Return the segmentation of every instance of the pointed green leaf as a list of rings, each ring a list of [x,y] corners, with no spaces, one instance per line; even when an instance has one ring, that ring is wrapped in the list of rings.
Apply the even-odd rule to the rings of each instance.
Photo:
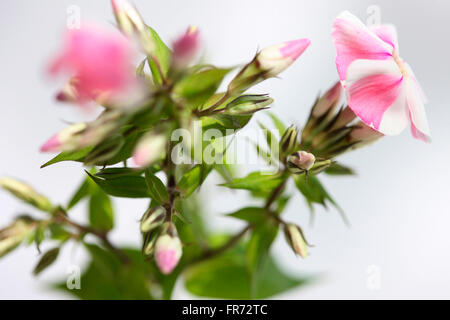
[[[148,188],[148,191],[152,200],[156,201],[157,203],[162,204],[166,203],[169,199],[169,195],[165,186],[161,180],[149,170],[145,170],[145,180],[147,184]]]
[[[95,176],[86,171],[90,178],[105,192],[109,195],[117,197],[134,198],[147,198],[150,196],[146,182],[144,177],[138,176],[126,176],[110,179],[106,179]]]

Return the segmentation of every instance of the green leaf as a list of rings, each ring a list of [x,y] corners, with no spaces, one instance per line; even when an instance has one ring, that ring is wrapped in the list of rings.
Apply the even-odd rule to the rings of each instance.
[[[55,262],[59,254],[60,248],[58,247],[52,249],[48,251],[43,255],[38,263],[34,269],[33,273],[36,277],[39,274],[48,267]]]
[[[109,231],[114,227],[114,214],[113,209],[110,198],[99,188],[96,184],[92,183],[92,188],[95,189],[91,191],[91,195],[89,201],[89,218],[90,226],[95,229]]]
[[[246,263],[246,251],[244,245],[240,245],[215,258],[210,259],[192,266],[185,274],[185,286],[188,291],[193,294],[202,297],[225,299],[263,299],[268,298],[296,287],[308,283],[309,279],[290,276],[280,269],[272,257],[268,257],[266,262],[263,266],[257,281],[253,295],[251,291],[252,286]]]
[[[154,298],[150,293],[150,289],[154,284],[153,280],[157,271],[154,265],[145,260],[140,251],[141,250],[127,249],[122,250],[130,260],[127,265],[123,265],[114,254],[96,245],[88,244],[86,246],[90,255],[91,259],[87,267],[82,273],[80,281],[80,288],[71,290],[66,285],[71,281],[65,279],[58,284],[54,285],[56,288],[81,299],[90,300],[118,300],[131,299],[146,300]]]
[[[72,197],[67,206],[67,210],[69,210],[75,206],[81,200],[89,195],[89,181],[86,177],[75,193]]]
[[[257,192],[263,192],[263,193],[272,191],[274,189],[281,183],[283,178],[280,174],[268,174],[257,171],[257,172],[250,173],[247,177],[243,178],[239,178],[233,179],[233,181],[229,183],[221,184],[223,186],[234,189],[243,189],[252,191]]]
[[[121,135],[117,134],[109,138],[102,142],[91,150],[88,155],[84,158],[84,162],[85,166],[100,165],[104,165],[120,151],[122,147],[125,143],[125,138]]]
[[[83,162],[85,157],[93,148],[94,147],[88,147],[75,151],[66,152],[62,152],[49,161],[42,165],[41,168],[43,168],[56,163],[66,161],[70,161]]]
[[[126,176],[109,179],[106,179],[95,176],[86,171],[88,175],[103,191],[109,195],[117,197],[134,198],[147,198],[150,196],[146,182],[144,177],[138,176]]]
[[[182,177],[178,183],[178,188],[182,196],[186,198],[190,196],[203,182],[212,170],[211,166],[196,165],[182,176]]]
[[[188,101],[192,106],[197,108],[202,106],[208,99],[212,97],[220,85],[226,74],[232,70],[230,69],[210,68],[205,70],[204,70],[188,75],[175,85],[174,91]]]
[[[273,120],[272,121],[279,132],[280,136],[286,131],[286,127],[284,123],[273,113],[272,112],[268,112],[269,117]]]
[[[163,79],[167,77],[167,74],[170,67],[171,53],[170,49],[166,45],[161,39],[157,33],[153,28],[149,27],[148,28],[150,31],[155,48],[154,49],[153,55],[148,57],[148,61],[154,80],[156,84],[163,84]]]
[[[114,168],[107,168],[102,170],[95,174],[95,176],[106,180],[118,178],[126,176],[138,176],[142,175],[143,171],[143,170],[138,169],[134,168],[120,167],[121,168],[116,167]]]
[[[161,180],[149,170],[145,170],[145,180],[147,184],[149,193],[151,198],[155,201],[160,204],[162,204],[166,203],[169,199],[169,195],[165,186]]]
[[[270,248],[278,233],[278,224],[272,219],[266,219],[266,221],[255,226],[252,230],[251,236],[247,246],[246,259],[248,268],[250,273],[251,289],[251,297],[255,296],[259,286],[261,284],[259,280],[268,258]]]
[[[357,173],[353,172],[355,171],[349,167],[342,165],[338,163],[334,162],[325,170],[325,173],[331,175],[354,175]]]
[[[245,127],[251,119],[253,115],[232,115],[218,114],[213,116],[207,117],[201,117],[202,123],[202,128],[203,132],[204,132],[210,129],[215,129],[220,131],[224,136],[232,134],[236,131]]]
[[[247,207],[239,210],[235,212],[227,214],[229,216],[242,220],[246,221],[252,224],[257,224],[262,223],[266,218],[267,220],[267,213],[265,209],[264,208],[256,207]]]
[[[329,194],[326,190],[321,183],[318,178],[313,175],[309,175],[307,179],[305,175],[298,175],[294,177],[297,188],[304,196],[312,212],[313,210],[313,204],[316,203],[320,204],[326,208],[327,208],[327,201],[333,205],[337,209],[343,220],[346,225],[350,225],[350,224],[345,214],[341,208]]]

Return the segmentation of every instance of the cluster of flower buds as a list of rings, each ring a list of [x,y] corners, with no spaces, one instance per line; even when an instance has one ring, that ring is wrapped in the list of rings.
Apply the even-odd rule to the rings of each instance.
[[[241,70],[231,82],[228,87],[228,91],[234,93],[239,94],[245,91],[250,87],[268,78],[275,77],[277,76],[286,69],[306,50],[310,43],[310,39],[300,39],[296,40],[290,41],[281,44],[272,46],[265,48],[256,54],[255,58]]]
[[[170,274],[178,264],[182,254],[182,245],[175,226],[172,222],[166,222],[166,208],[159,206],[154,208],[150,208],[144,215],[141,220],[140,227],[141,231],[144,235],[143,254],[149,256],[154,256],[157,265],[163,274]]]
[[[29,185],[25,183],[15,179],[9,178],[0,178],[0,186],[18,198],[35,207],[43,211],[48,212],[53,212],[53,206],[48,198],[39,193],[35,190]]]
[[[288,243],[295,253],[296,254],[303,258],[306,258],[308,254],[308,244],[306,240],[300,227],[292,223],[286,223],[284,226],[284,232],[286,239]]]
[[[25,217],[23,217],[16,220],[9,226],[3,229],[0,229],[0,258],[21,244],[23,240],[27,238],[32,232],[36,225],[32,219]]]
[[[316,156],[324,158],[331,158],[349,150],[362,146],[375,141],[383,135],[372,129],[362,122],[354,123],[356,116],[354,112],[348,107],[342,108],[337,111],[342,92],[342,85],[338,82],[323,95],[317,99],[311,111],[306,125],[302,132],[301,149],[313,151]]]

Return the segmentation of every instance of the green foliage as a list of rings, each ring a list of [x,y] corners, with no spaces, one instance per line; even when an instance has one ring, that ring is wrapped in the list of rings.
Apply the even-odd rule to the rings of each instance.
[[[234,189],[243,189],[259,193],[269,193],[279,185],[283,180],[282,174],[272,174],[261,172],[254,172],[243,178],[236,178],[231,182],[222,184],[222,186]]]
[[[95,176],[86,171],[88,175],[103,191],[109,195],[117,197],[134,198],[148,198],[150,194],[144,177],[133,175],[123,176],[112,178],[108,178]]]
[[[74,151],[66,152],[62,152],[41,166],[41,168],[44,168],[50,165],[61,162],[66,161],[72,161],[83,162],[86,155],[94,148],[92,147],[87,147],[82,149]]]
[[[171,57],[171,51],[167,46],[161,39],[157,33],[152,27],[148,27],[155,47],[153,55],[148,57],[148,61],[154,80],[156,84],[162,84],[164,78],[166,78],[169,70]]]
[[[56,261],[59,254],[60,248],[58,247],[52,249],[48,251],[43,255],[34,269],[33,274],[37,276],[38,275],[43,271],[50,266]]]
[[[268,257],[261,271],[256,284],[252,284],[252,280],[250,276],[246,261],[246,252],[245,245],[241,244],[221,255],[215,258],[200,263],[187,270],[185,277],[185,286],[188,291],[193,294],[202,297],[226,299],[261,299],[268,298],[285,291],[308,283],[308,278],[300,278],[289,275],[279,268],[273,257]],[[256,290],[251,290],[253,286]]]
[[[103,299],[113,300],[124,299],[134,299],[145,300],[153,298],[149,291],[156,271],[155,266],[145,261],[140,251],[132,249],[125,249],[124,251],[129,260],[128,265],[123,265],[119,259],[111,252],[93,244],[85,244],[90,256],[90,261],[86,270],[82,273],[80,281],[81,285],[81,289],[71,290],[67,288],[66,279],[60,283],[55,285],[55,287],[79,298],[88,300]]]
[[[174,92],[182,97],[193,107],[201,107],[215,93],[226,74],[232,70],[230,69],[226,69],[211,67],[209,68],[201,69],[194,73],[188,75],[181,80],[174,88]]]
[[[145,181],[146,181],[150,198],[159,204],[163,204],[169,200],[169,195],[167,191],[165,186],[161,180],[149,170],[146,170],[145,175]]]
[[[186,198],[190,196],[203,182],[212,170],[212,166],[196,165],[182,176],[177,186],[182,196]]]
[[[228,214],[227,215],[238,219],[246,221],[252,224],[259,224],[263,222],[264,222],[267,217],[266,214],[266,209],[258,207],[248,207],[237,210],[236,212],[235,212]]]
[[[352,168],[348,167],[338,163],[334,162],[325,170],[325,173],[331,175],[354,175],[356,174]]]
[[[113,229],[114,225],[114,214],[112,204],[110,199],[107,194],[100,189],[95,183],[91,183],[91,188],[89,202],[89,220],[90,226],[94,228],[94,229],[107,231]]]

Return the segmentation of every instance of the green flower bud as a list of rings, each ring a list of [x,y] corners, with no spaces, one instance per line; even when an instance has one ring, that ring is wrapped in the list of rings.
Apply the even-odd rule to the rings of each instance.
[[[53,210],[53,206],[48,198],[40,194],[29,185],[25,183],[15,179],[11,178],[0,178],[0,186],[18,198],[39,209],[46,212],[50,212]]]
[[[9,226],[5,228],[0,230],[0,257],[5,255],[14,249],[21,244],[21,243],[26,237],[30,235],[35,226],[34,222],[24,219],[19,219]]]
[[[300,227],[294,224],[290,223],[284,225],[284,232],[286,239],[288,243],[296,254],[300,255],[302,258],[306,258],[306,257],[308,253],[308,246],[306,241],[303,235],[303,233]]]
[[[290,154],[294,152],[298,147],[298,131],[296,127],[294,126],[290,126],[283,135],[280,141],[280,146],[282,154]]]
[[[166,209],[162,206],[157,206],[159,207],[150,208],[143,216],[140,223],[140,229],[142,233],[146,233],[151,231],[156,228],[162,225],[166,216]]]
[[[229,103],[226,107],[226,114],[235,115],[241,115],[252,114],[256,112],[268,108],[266,107],[273,103],[273,99],[265,95],[244,95],[235,99]]]

